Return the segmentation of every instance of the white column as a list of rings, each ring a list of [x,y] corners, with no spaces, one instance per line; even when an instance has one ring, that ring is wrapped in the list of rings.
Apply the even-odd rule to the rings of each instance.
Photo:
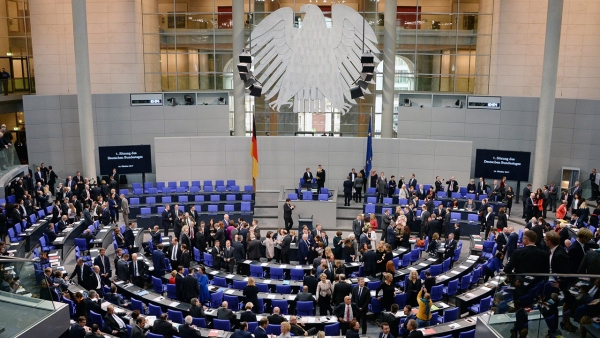
[[[385,0],[384,21],[383,64],[382,106],[381,133],[381,138],[391,138],[393,134],[394,89],[395,65],[396,35],[397,0]]]
[[[233,54],[234,74],[233,78],[234,88],[234,136],[245,136],[245,92],[244,83],[240,80],[239,72],[236,66],[239,61],[239,56],[242,52],[245,44],[244,29],[245,22],[244,17],[244,0],[233,0],[232,11],[233,31]]]
[[[542,82],[537,127],[536,143],[534,161],[533,186],[536,189],[544,186],[547,182],[552,134],[557,76],[563,7],[563,0],[548,0],[548,7],[543,64]]]
[[[94,127],[92,108],[88,41],[86,0],[72,0],[72,9],[74,40],[74,46],[76,69],[76,76],[78,107],[78,111],[82,160],[82,172],[85,177],[95,178],[97,174],[95,162],[95,150]]]

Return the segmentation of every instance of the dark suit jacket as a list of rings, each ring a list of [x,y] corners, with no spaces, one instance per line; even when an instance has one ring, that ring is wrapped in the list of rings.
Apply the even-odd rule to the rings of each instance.
[[[161,217],[161,224],[163,228],[167,228],[170,227],[171,223],[172,222],[168,219],[171,217],[171,213],[169,211],[165,210],[163,210]]]
[[[368,309],[368,305],[371,301],[371,297],[369,288],[365,286],[362,291],[360,298],[358,296],[359,286],[356,286],[352,291],[352,303],[355,303],[359,309],[362,308],[365,313]]]
[[[569,265],[569,259],[567,253],[562,246],[558,245],[553,253],[552,258],[550,263],[551,269],[553,274],[563,274],[561,273],[567,274],[570,272]]]
[[[348,329],[346,333],[346,338],[359,338],[359,333],[353,329]]]
[[[181,252],[182,254],[181,248],[181,244],[177,244],[176,248],[174,245],[170,246],[169,250],[168,251],[168,258],[171,260],[173,256],[173,250],[177,250],[175,254],[175,255],[177,258],[177,262],[179,262],[181,258]],[[177,267],[173,266],[171,267],[174,269]]]
[[[254,333],[254,337],[257,338],[268,338],[268,336],[263,328],[259,326],[258,325],[255,329]]]
[[[139,259],[138,258],[137,263],[138,273],[139,277],[144,277],[146,273],[148,268],[146,264],[143,260]],[[135,278],[134,273],[134,262],[132,261],[129,265],[129,274],[131,279]],[[164,263],[164,258],[163,261]]]
[[[568,258],[570,273],[577,273],[578,270],[585,255],[584,249],[579,242],[579,241],[575,240],[569,248],[568,253]]]
[[[81,269],[76,265],[74,270],[70,276],[69,277],[72,281],[76,275],[77,277],[77,283],[82,286],[82,287],[87,288],[86,283],[89,276],[92,272],[92,271],[91,267],[86,264],[83,264],[83,273],[81,273]]]
[[[293,209],[286,203],[285,202],[283,206],[284,214],[284,218],[292,218],[292,213]]]
[[[342,282],[338,283],[337,282],[333,289],[332,300],[333,304],[336,305],[344,302],[344,298],[352,293],[352,285],[348,283]]]
[[[512,232],[509,236],[506,246],[505,252],[513,252],[517,249],[518,239],[518,235],[516,232]]]
[[[423,332],[418,330],[413,330],[415,331],[410,332],[408,336],[408,338],[423,337]]]
[[[72,325],[69,334],[69,338],[81,338],[85,337],[86,333],[85,329],[78,324],[76,323]]]
[[[240,322],[244,321],[247,322],[256,322],[257,320],[256,314],[255,314],[251,311],[245,311],[240,314]]]
[[[143,330],[136,325],[135,324],[132,328],[131,333],[131,338],[145,338],[143,331]]]
[[[334,309],[334,313],[336,317],[340,318],[344,318],[346,305],[343,301],[341,304],[337,305]],[[359,310],[358,306],[354,303],[351,303],[352,312],[353,318],[356,318],[359,314]]]
[[[303,282],[303,287],[305,284],[308,288],[308,292],[315,295],[317,287],[318,283],[318,279],[314,276],[310,275],[306,276],[305,275]]]
[[[111,315],[107,313],[104,317],[104,331],[112,334],[111,330],[115,330],[119,331],[120,329],[119,325],[112,315]],[[125,325],[128,325],[127,321],[122,319]],[[126,330],[126,327],[122,328]]]
[[[313,182],[312,181],[313,177],[312,172],[304,172],[303,177],[305,184],[309,184]]]
[[[274,314],[267,316],[269,323],[270,324],[280,324],[287,321],[284,316]]]
[[[179,332],[178,336],[182,337],[183,338],[200,338],[202,337],[199,330],[197,330],[186,324],[179,326]]]
[[[125,281],[129,280],[129,268],[127,262],[123,260],[119,260],[116,265],[116,274],[119,279],[123,281]]]
[[[154,275],[158,277],[163,275],[164,273],[165,267],[165,263],[164,259],[165,257],[163,252],[157,249],[155,249],[152,254],[153,265],[154,269]]]
[[[522,248],[515,250],[511,257],[509,262],[505,265],[504,271],[507,273],[549,273],[549,261],[547,252],[541,250],[534,246],[527,246]]]
[[[109,279],[112,275],[111,268],[110,259],[105,255],[103,261],[101,257],[102,256],[97,256],[94,260],[93,264],[99,266],[100,270],[100,274],[108,273],[108,275]]]
[[[236,314],[232,312],[232,310],[226,308],[220,307],[219,307],[217,311],[217,319],[227,320],[231,320],[235,318],[236,318]]]
[[[362,257],[363,261],[364,272],[365,276],[372,276],[376,274],[377,266],[377,255],[375,251],[373,250],[369,250],[364,253]]]
[[[178,335],[178,331],[174,328],[172,324],[166,321],[163,321],[159,319],[154,322],[152,329],[152,333],[157,334],[163,335],[164,338],[173,338],[174,335]]]
[[[182,291],[183,299],[189,299],[198,297],[200,291],[198,282],[197,278],[191,275],[187,275],[189,276],[184,277],[182,283]]]

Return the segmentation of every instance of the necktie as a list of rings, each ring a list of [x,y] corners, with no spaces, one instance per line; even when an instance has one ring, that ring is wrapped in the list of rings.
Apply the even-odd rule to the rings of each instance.
[[[346,307],[346,316],[345,320],[346,322],[350,322],[350,307],[348,304]]]
[[[138,277],[136,276],[138,276],[137,261],[135,261],[134,264],[134,276]]]
[[[358,297],[359,301],[362,293],[362,287],[359,287]]]
[[[98,290],[99,289],[102,287],[101,282],[100,275],[98,274],[96,274],[98,286]]]
[[[176,252],[177,254],[177,245],[176,244],[173,248],[172,257],[171,259],[174,260],[178,259],[175,257],[177,257]]]
[[[125,328],[125,323],[115,314],[113,314],[113,317],[118,324],[120,328]]]

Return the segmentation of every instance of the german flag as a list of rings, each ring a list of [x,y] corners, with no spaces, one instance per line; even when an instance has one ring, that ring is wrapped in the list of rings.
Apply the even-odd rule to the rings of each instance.
[[[259,169],[258,166],[258,147],[256,135],[256,128],[255,117],[253,114],[252,129],[252,140],[251,144],[250,153],[252,160],[252,175],[253,179],[254,189],[256,189],[255,185],[255,181],[258,176]]]

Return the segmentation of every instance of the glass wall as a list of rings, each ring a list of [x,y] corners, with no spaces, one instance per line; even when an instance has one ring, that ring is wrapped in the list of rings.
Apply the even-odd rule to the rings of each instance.
[[[482,5],[486,0],[398,0],[396,21],[397,31],[395,91],[399,92],[430,92],[487,94],[491,40],[491,6]],[[157,82],[147,81],[147,91],[233,90],[233,68],[237,62],[232,54],[232,0],[143,0],[144,51],[146,79],[161,79]],[[308,135],[365,136],[370,114],[375,116],[375,134],[379,133],[380,127],[382,77],[379,73],[370,89],[373,95],[367,95],[346,114],[331,109],[318,113],[293,113],[291,107],[282,107],[280,112],[273,111],[264,96],[259,98],[246,97],[246,109],[248,117],[255,111],[258,134],[283,135]],[[324,12],[328,26],[332,24],[329,17],[332,6],[342,3],[356,10],[364,16],[377,35],[378,48],[382,51],[385,0],[343,0],[339,1],[315,0],[315,4]],[[302,28],[302,14],[299,7],[313,0],[250,0],[245,3],[245,31],[248,39],[252,30],[266,16],[279,8],[290,7],[295,11],[295,27]],[[251,118],[246,118],[247,130],[250,130]],[[161,88],[151,88],[153,83],[161,83]],[[384,69],[380,63],[378,73]]]
[[[29,4],[27,0],[6,0],[0,2],[0,67],[10,74],[11,78],[7,83],[8,89],[8,93],[31,93],[35,92],[35,88],[32,51]],[[7,92],[3,86],[2,91],[3,94]]]

